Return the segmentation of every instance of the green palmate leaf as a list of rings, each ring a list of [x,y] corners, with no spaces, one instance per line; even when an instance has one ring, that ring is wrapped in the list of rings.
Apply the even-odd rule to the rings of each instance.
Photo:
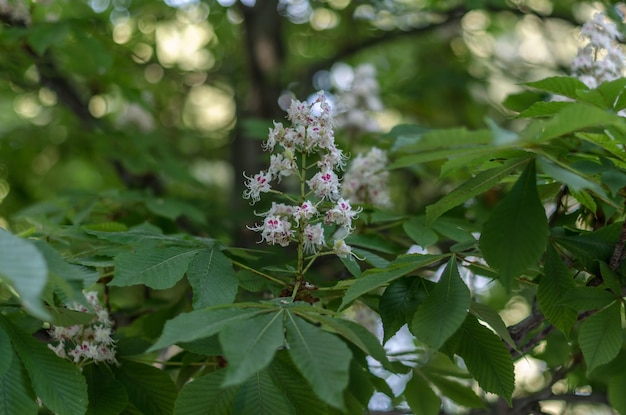
[[[470,305],[470,291],[460,277],[456,261],[456,257],[452,256],[448,264],[444,270],[439,281],[430,294],[419,307],[410,325],[411,332],[420,340],[438,350],[445,342],[461,325],[465,319]]]
[[[611,153],[611,155],[615,156],[622,161],[626,161],[626,155],[618,141],[615,140],[604,133],[581,133],[583,132],[574,134],[576,137],[586,141],[595,145],[602,149]]]
[[[273,415],[277,414],[296,415],[295,409],[282,391],[272,380],[268,372],[264,370],[256,373],[242,385],[237,392],[233,405],[232,412],[233,415]]]
[[[182,278],[194,256],[201,251],[197,249],[188,249],[176,247],[169,247],[167,248],[158,248],[140,249],[134,252],[118,255],[115,259],[115,271],[114,278],[109,284],[115,286],[126,286],[142,284],[155,289],[161,289],[170,288]]]
[[[363,273],[361,278],[357,279],[346,292],[341,304],[340,309],[347,307],[353,300],[370,291],[385,285],[422,267],[428,266],[441,260],[446,255],[421,255],[413,254],[402,257],[400,257],[386,268],[369,270]]]
[[[87,287],[96,283],[99,277],[98,273],[81,266],[68,263],[59,253],[49,245],[42,241],[34,241],[34,244],[43,256],[48,267],[48,272],[62,278],[67,281],[74,281],[79,283],[79,288]],[[79,289],[78,295],[82,296]]]
[[[78,368],[69,362],[58,357],[48,348],[29,334],[22,331],[0,314],[0,325],[8,335],[14,347],[28,374],[34,391],[46,407],[57,413],[72,415],[83,415],[87,409],[88,400],[86,383]]]
[[[512,280],[525,272],[528,268],[536,263],[544,252],[549,232],[547,220],[544,209],[537,192],[534,163],[531,162],[510,191],[496,207],[484,225],[480,240],[480,248],[486,261],[499,272],[501,282],[506,289],[511,289]]]
[[[462,325],[457,334],[457,354],[463,358],[470,373],[484,390],[497,394],[511,404],[511,398],[514,387],[514,373],[513,364],[510,355],[503,342],[490,330],[478,322],[473,316],[469,316]]]
[[[470,385],[466,384],[462,384],[456,381],[425,371],[424,374],[433,385],[440,391],[442,395],[462,406],[473,408],[483,408],[486,406],[483,400],[472,390]]]
[[[616,272],[610,268],[608,264],[600,260],[599,264],[602,277],[605,286],[609,288],[616,296],[621,296],[622,288],[620,279]]]
[[[239,283],[229,258],[222,253],[216,247],[200,251],[192,260],[187,273],[187,277],[193,290],[193,307],[196,309],[233,302],[237,293]]]
[[[360,258],[364,258],[365,262],[369,263],[371,265],[376,268],[385,268],[389,265],[389,261],[382,257],[367,250],[355,247],[353,247],[351,251]]]
[[[428,296],[434,287],[434,283],[419,277],[404,277],[393,282],[386,288],[379,302],[379,312],[382,320],[384,333],[383,340],[385,342],[391,338],[403,325],[411,321],[418,307]]]
[[[621,123],[620,117],[609,112],[590,105],[577,103],[565,108],[545,124],[543,131],[536,140],[542,142],[568,134],[585,128],[597,126],[603,126]]]
[[[177,397],[177,392],[176,387],[170,376],[165,372],[152,366],[138,363],[128,360],[122,360],[120,366],[112,368],[116,380],[122,384],[128,396],[128,401],[138,409],[146,414],[157,415],[171,415],[174,409],[174,403]]]
[[[563,304],[563,300],[569,291],[573,289],[575,285],[572,276],[567,268],[552,245],[548,245],[544,268],[544,274],[540,281],[537,293],[537,299],[540,310],[550,322],[567,336],[570,330],[577,319],[577,314],[576,310]]]
[[[511,336],[504,322],[498,312],[489,306],[472,301],[470,308],[471,313],[480,320],[488,324],[495,332],[498,335],[510,346],[516,350],[517,346]]]
[[[548,78],[534,82],[530,82],[523,84],[532,88],[571,98],[577,98],[577,91],[582,90],[588,90],[589,88],[581,81],[577,78],[573,77],[558,76]]]
[[[96,365],[92,364],[84,367],[82,372],[86,379],[88,387],[89,397],[89,403],[86,415],[116,415],[121,413],[128,404],[128,397],[124,388],[120,382],[116,381],[110,369],[105,365]]]
[[[260,313],[269,311],[267,309],[257,308],[219,308],[215,309],[202,309],[179,315],[173,319],[166,322],[161,336],[157,343],[148,350],[153,351],[179,343],[189,342],[216,334],[225,327],[236,322],[250,318]]]
[[[569,307],[579,312],[602,308],[619,299],[619,297],[612,293],[602,288],[594,287],[577,287],[570,289],[562,296],[560,305]]]
[[[266,367],[272,360],[278,348],[284,346],[285,342],[283,330],[283,310],[274,313],[258,315],[245,320],[235,322],[225,327],[218,335],[226,358],[229,363],[223,387],[240,384],[250,377],[256,372]]]
[[[4,375],[11,365],[11,361],[13,357],[13,352],[11,344],[10,339],[7,333],[0,327],[0,356],[2,356],[2,359],[0,359],[0,376]]]
[[[580,192],[570,191],[571,195],[583,206],[589,211],[595,214],[597,211],[597,205],[593,197],[590,193],[584,191]]]
[[[370,331],[361,325],[345,319],[329,317],[315,313],[311,313],[303,316],[308,319],[321,323],[325,329],[328,329],[339,335],[349,341],[360,349],[365,353],[381,363],[384,368],[391,371],[394,371],[393,367],[387,357],[386,352],[377,337],[373,335]]]
[[[351,246],[356,246],[380,253],[395,254],[404,251],[404,248],[399,248],[389,241],[378,234],[352,234],[345,239],[346,243]]]
[[[175,220],[181,216],[185,216],[199,223],[205,223],[205,218],[203,212],[196,207],[188,203],[178,200],[158,198],[153,198],[146,200],[146,207],[153,213],[171,220]]]
[[[607,392],[610,405],[615,409],[621,414],[626,414],[626,395],[624,392],[626,389],[626,373],[622,373],[611,377],[608,383],[608,388]]]
[[[13,350],[9,350],[7,354],[2,353],[2,360],[6,359],[9,365],[6,371],[0,375],[0,415],[34,415],[38,413],[39,407],[36,402],[36,397],[32,389],[26,372],[18,358],[14,353]]]
[[[238,389],[237,387],[221,388],[227,371],[223,369],[208,374],[186,384],[181,390],[175,404],[174,411],[174,415],[231,415],[233,402]]]
[[[584,321],[581,325],[579,333],[579,343],[587,365],[587,374],[591,373],[596,367],[609,362],[615,358],[619,352],[623,342],[621,319],[621,304],[616,302],[605,309],[593,315]]]
[[[294,407],[297,415],[324,415],[328,414],[328,406],[323,402],[313,393],[310,385],[297,369],[289,357],[288,351],[279,351],[271,365],[267,369],[274,383],[289,400]]]
[[[560,112],[565,108],[575,103],[571,102],[565,102],[555,101],[553,102],[538,102],[534,103],[529,107],[521,112],[517,117],[524,118],[528,118],[547,117],[552,116]]]
[[[13,286],[18,294],[23,305],[30,313],[39,318],[45,320],[49,319],[50,317],[44,308],[40,298],[46,284],[48,271],[46,262],[42,254],[37,250],[35,246],[28,241],[14,235],[0,228],[0,279],[7,281]]]
[[[441,400],[432,389],[427,381],[415,370],[413,375],[406,385],[404,392],[404,396],[407,401],[407,403],[415,415],[435,415],[440,414]]]
[[[440,200],[426,208],[427,224],[431,224],[440,216],[449,210],[490,189],[512,173],[521,168],[529,162],[528,158],[511,160],[500,167],[499,167],[480,172],[479,174],[464,183],[440,199]]]
[[[438,239],[437,234],[431,228],[427,226],[423,217],[412,217],[407,221],[403,223],[403,229],[408,236],[419,245],[423,247],[427,247],[436,243]]]
[[[612,81],[604,82],[598,86],[597,91],[605,98],[606,102],[612,106],[621,95],[623,95],[624,89],[626,86],[626,78],[621,77]],[[614,110],[619,111],[619,108]]]
[[[344,407],[343,392],[348,385],[349,377],[349,365],[352,355],[346,344],[334,335],[326,332],[320,328],[310,324],[289,312],[286,319],[285,324],[290,356],[302,375],[307,379],[316,395],[322,400],[332,406],[340,409]]]

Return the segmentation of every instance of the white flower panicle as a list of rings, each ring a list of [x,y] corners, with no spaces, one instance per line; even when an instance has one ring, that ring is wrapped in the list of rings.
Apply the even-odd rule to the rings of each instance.
[[[270,167],[250,177],[245,175],[246,181],[243,196],[253,204],[260,201],[262,193],[282,193],[272,189],[271,181],[279,182],[283,177],[296,176],[300,179],[302,192],[299,204],[291,205],[273,202],[271,208],[266,212],[257,215],[264,217],[263,222],[247,228],[260,233],[261,241],[273,245],[287,246],[294,241],[299,241],[305,253],[314,255],[327,246],[324,234],[325,229],[323,225],[337,225],[349,231],[341,234],[346,235],[352,231],[352,222],[362,209],[352,209],[348,198],[341,198],[341,181],[337,172],[345,167],[345,156],[335,143],[333,128],[334,122],[331,106],[321,91],[311,104],[293,99],[287,111],[287,118],[291,123],[292,127],[286,127],[281,123],[274,122],[273,127],[269,129],[268,139],[263,143],[263,150],[270,152],[278,151],[270,156]],[[345,243],[341,247],[340,254],[345,255]]]
[[[591,20],[587,21],[581,28],[581,34],[589,43],[580,49],[572,64],[572,71],[581,81],[591,88],[595,88],[604,82],[614,80],[623,76],[626,65],[626,56],[618,41],[622,39],[622,35],[618,30],[616,24],[607,19],[603,13],[596,13]]]
[[[79,324],[65,327],[53,326],[48,331],[54,344],[50,343],[48,347],[58,356],[71,361],[80,365],[91,362],[104,362],[112,364],[119,364],[116,359],[115,340],[111,337],[113,333],[113,323],[107,310],[101,305],[96,292],[91,291],[83,293],[92,309],[91,310],[81,304],[75,303],[67,305],[67,309],[86,313],[95,312],[95,317],[86,325]]]
[[[388,161],[386,152],[378,148],[374,147],[365,155],[359,154],[351,163],[344,177],[342,191],[342,195],[355,203],[369,203],[377,207],[386,208],[391,206],[391,201],[388,184],[389,172],[385,169]]]
[[[379,84],[376,78],[376,70],[374,66],[370,64],[362,64],[354,68],[352,81],[347,88],[336,93],[337,101],[337,113],[336,118],[338,126],[364,132],[376,132],[381,129],[372,117],[372,113],[381,111],[383,107],[380,97],[380,89]]]

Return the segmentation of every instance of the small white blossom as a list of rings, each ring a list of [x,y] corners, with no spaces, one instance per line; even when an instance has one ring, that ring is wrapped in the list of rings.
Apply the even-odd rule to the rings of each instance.
[[[314,225],[308,224],[305,228],[303,233],[304,239],[303,237],[304,243],[303,241],[304,252],[313,254],[317,252],[325,245],[324,232],[323,228],[321,224],[322,223],[318,223]]]
[[[391,201],[388,184],[389,173],[386,169],[387,161],[387,155],[385,151],[374,147],[364,157],[361,153],[353,160],[345,175],[342,190],[343,196],[356,203],[370,203],[375,206],[383,208],[391,206]]]
[[[254,177],[249,177],[244,174],[244,177],[248,180],[245,184],[248,190],[244,191],[243,196],[246,199],[251,199],[251,205],[260,200],[260,193],[265,193],[271,190],[270,180],[271,182],[271,174],[262,171],[252,176]]]
[[[261,232],[261,242],[265,241],[271,245],[277,244],[284,247],[289,245],[291,239],[294,235],[294,231],[291,228],[291,223],[287,220],[275,215],[267,215],[264,220],[263,225],[260,226],[248,227],[252,230]]]
[[[281,153],[282,154],[275,154],[271,155],[270,160],[270,167],[268,172],[271,176],[276,178],[280,181],[281,177],[285,176],[289,176],[297,171],[297,166],[293,158],[285,157],[285,155]]]
[[[299,224],[301,220],[307,221],[311,219],[315,214],[316,216],[318,212],[317,208],[311,201],[307,200],[297,207],[294,214],[295,221]]]
[[[351,247],[350,246],[346,244],[344,239],[338,239],[334,241],[333,252],[336,255],[341,258],[345,258],[351,255],[356,256],[352,251]]]
[[[362,210],[362,208],[358,208],[357,210],[353,210],[351,206],[349,201],[342,198],[340,198],[337,202],[335,206],[331,209],[327,211],[325,221],[326,224],[334,224],[342,226],[350,231],[352,228],[352,221]]]
[[[323,199],[332,200],[336,200],[339,196],[339,190],[340,186],[338,177],[331,169],[324,169],[313,176],[307,183],[309,187],[315,194],[317,196]]]

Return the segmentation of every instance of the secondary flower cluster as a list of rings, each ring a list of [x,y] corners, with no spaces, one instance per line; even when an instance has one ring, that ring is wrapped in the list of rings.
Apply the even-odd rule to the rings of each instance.
[[[594,88],[606,81],[615,80],[623,75],[626,64],[626,57],[618,42],[622,37],[615,24],[607,19],[605,15],[601,13],[596,13],[591,20],[587,21],[581,28],[581,33],[589,42],[585,47],[579,48],[578,53],[572,64],[572,71],[578,78],[590,88]]]
[[[376,76],[376,70],[374,66],[370,64],[362,64],[354,68],[353,74],[353,78],[348,87],[336,93],[337,105],[337,113],[336,117],[338,126],[364,132],[377,132],[380,128],[372,118],[370,113],[380,111],[384,108],[379,95],[379,86]]]
[[[334,139],[332,110],[324,94],[320,92],[312,104],[293,100],[287,112],[287,117],[293,126],[287,127],[275,122],[263,147],[265,151],[274,152],[277,148],[281,151],[271,155],[270,166],[267,170],[263,170],[251,177],[246,176],[246,190],[242,196],[253,204],[259,201],[262,193],[275,192],[282,194],[272,188],[272,182],[280,182],[281,178],[296,175],[302,183],[300,201],[291,205],[273,202],[270,210],[259,215],[264,217],[263,223],[248,228],[261,234],[261,241],[273,245],[287,246],[300,236],[305,253],[315,254],[327,245],[324,233],[324,225],[335,225],[343,230],[333,244],[333,252],[342,257],[351,254],[351,249],[342,239],[352,231],[352,221],[361,210],[352,208],[350,201],[341,197],[341,183],[337,172],[345,167],[345,156],[337,147]],[[315,169],[314,174],[309,173],[309,169]]]
[[[388,161],[386,152],[374,146],[366,155],[359,154],[351,163],[344,177],[342,192],[343,196],[357,203],[369,203],[380,208],[386,208],[391,206],[391,201],[388,184],[389,172],[385,169]]]
[[[79,324],[65,327],[57,326],[52,326],[48,332],[56,345],[48,344],[49,348],[55,352],[59,357],[70,360],[81,365],[90,361],[118,364],[116,359],[115,340],[111,339],[113,323],[107,310],[101,305],[96,292],[85,292],[84,294],[92,310],[79,303],[67,305],[68,309],[85,313],[94,312],[96,316],[86,325]]]

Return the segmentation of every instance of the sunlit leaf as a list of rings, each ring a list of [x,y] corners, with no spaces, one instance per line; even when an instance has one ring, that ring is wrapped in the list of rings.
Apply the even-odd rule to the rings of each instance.
[[[589,88],[581,81],[577,77],[559,76],[542,79],[538,81],[525,83],[526,86],[536,89],[571,98],[577,98],[577,91],[582,90],[588,90]]]
[[[198,309],[221,304],[225,304],[233,302],[237,293],[239,283],[233,268],[232,263],[229,258],[216,248],[212,247],[201,251],[191,260],[187,274],[188,280],[193,290],[193,308]]]
[[[412,377],[407,383],[403,394],[414,415],[435,415],[440,414],[441,400],[433,390],[427,381],[418,373],[414,373]]]

